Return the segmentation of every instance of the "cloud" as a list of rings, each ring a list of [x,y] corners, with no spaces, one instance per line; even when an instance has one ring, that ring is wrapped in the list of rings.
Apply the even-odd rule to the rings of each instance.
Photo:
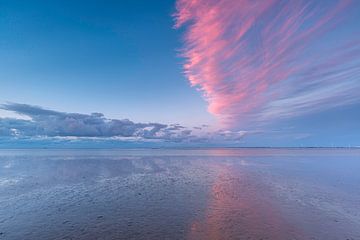
[[[225,125],[241,127],[261,124],[273,120],[293,117],[360,101],[360,71],[360,39],[351,33],[334,35],[334,29],[341,24],[353,2],[349,0],[316,1],[246,0],[178,0],[176,4],[175,27],[187,26],[182,54],[185,59],[184,71],[192,86],[197,87],[203,94],[209,105],[207,110],[220,118]]]
[[[13,103],[1,104],[0,109],[13,112],[20,115],[26,116],[30,120],[9,118],[0,118],[0,137],[19,138],[32,138],[49,139],[54,141],[63,140],[73,141],[86,139],[90,140],[135,141],[140,141],[181,142],[199,142],[240,140],[243,134],[219,131],[207,132],[201,132],[194,134],[192,130],[178,124],[144,123],[136,123],[126,119],[121,120],[115,119],[108,119],[101,113],[84,114],[74,113],[60,112],[26,104]]]
[[[10,128],[17,129],[20,135],[31,136],[42,135],[51,137],[56,136],[90,137],[132,137],[134,136],[146,138],[156,138],[156,137],[160,130],[166,129],[167,125],[156,123],[135,123],[126,119],[122,120],[110,119],[105,118],[103,114],[99,113],[86,114],[72,113],[67,113],[44,109],[40,107],[24,104],[11,103],[1,105],[1,108],[5,110],[12,111],[18,114],[25,115],[32,119],[28,121],[16,121],[13,119],[1,119],[4,130]]]

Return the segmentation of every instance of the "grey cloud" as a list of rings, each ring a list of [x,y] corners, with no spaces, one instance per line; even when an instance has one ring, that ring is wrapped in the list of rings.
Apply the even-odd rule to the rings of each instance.
[[[61,112],[42,108],[42,107],[16,103],[7,103],[0,105],[0,109],[11,111],[17,114],[27,116],[30,120],[7,118],[0,118],[0,137],[27,138],[32,137],[59,138],[76,138],[80,139],[93,138],[145,141],[181,142],[238,141],[245,135],[245,132],[217,131],[211,132],[200,131],[195,135],[192,130],[178,124],[144,123],[136,123],[127,119],[120,120],[107,118],[101,113],[84,114]],[[201,128],[208,127],[203,125]]]
[[[106,119],[103,114],[99,113],[85,114],[60,112],[41,108],[41,107],[15,103],[8,103],[0,106],[0,108],[30,117],[32,120],[6,119],[0,119],[0,133],[3,135],[11,135],[12,129],[16,129],[21,135],[28,136],[48,136],[52,137],[57,136],[88,137],[133,137],[156,138],[158,132],[168,127],[168,125],[156,123],[135,123],[127,119],[120,120],[114,119]]]

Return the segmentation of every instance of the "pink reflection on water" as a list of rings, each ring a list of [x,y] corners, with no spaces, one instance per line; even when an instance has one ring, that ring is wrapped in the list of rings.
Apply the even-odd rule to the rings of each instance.
[[[261,183],[254,183],[254,179],[249,176],[249,174],[236,167],[230,165],[229,164],[211,164],[212,169],[216,171],[217,175],[210,189],[206,210],[204,216],[200,217],[191,223],[188,235],[188,239],[279,239],[304,239],[296,228],[287,222],[281,214],[280,209],[271,202],[266,189],[262,189]]]

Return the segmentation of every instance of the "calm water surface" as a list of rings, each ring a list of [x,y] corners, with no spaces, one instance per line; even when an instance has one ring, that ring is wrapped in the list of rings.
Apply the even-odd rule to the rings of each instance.
[[[0,239],[18,240],[49,239],[262,239],[326,239],[360,239],[360,149],[252,149],[142,150],[0,150]]]

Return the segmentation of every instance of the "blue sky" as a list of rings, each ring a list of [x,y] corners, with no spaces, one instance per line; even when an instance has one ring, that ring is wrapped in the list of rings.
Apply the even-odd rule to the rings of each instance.
[[[360,51],[358,23],[360,19],[360,4],[355,1],[343,6],[343,1],[308,1],[288,2],[274,1],[274,5],[259,1],[246,1],[242,6],[231,0],[199,2],[191,5],[189,0],[165,1],[0,1],[0,105],[0,139],[3,147],[64,146],[279,146],[360,146]],[[123,132],[124,124],[133,128],[131,135]],[[264,55],[273,60],[268,63],[263,62]],[[303,22],[307,15],[317,16]],[[132,123],[117,122],[126,118]],[[303,8],[304,15],[297,14]],[[95,112],[104,115],[90,115]]]
[[[89,113],[90,112],[100,111],[112,118],[128,118],[138,121],[159,121],[168,123],[179,122],[194,125],[213,121],[211,115],[207,113],[205,102],[195,89],[190,88],[188,83],[182,73],[181,58],[178,57],[178,50],[181,46],[181,34],[173,29],[174,22],[171,16],[174,10],[174,1],[141,2],[129,1],[74,1],[1,1],[2,14],[0,23],[1,39],[0,77],[1,81],[0,98],[1,102],[8,101],[33,104],[64,111]],[[197,118],[191,118],[195,113]]]

